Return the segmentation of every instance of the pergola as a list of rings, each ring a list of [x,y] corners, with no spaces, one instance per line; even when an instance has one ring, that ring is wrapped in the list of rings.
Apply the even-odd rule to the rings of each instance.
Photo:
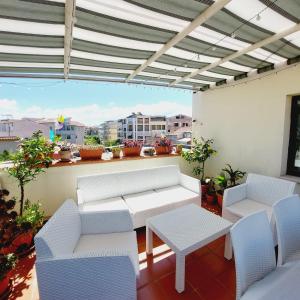
[[[225,84],[230,81],[243,79],[252,74],[260,73],[298,62],[300,54],[300,0],[151,0],[0,0],[0,77],[20,77],[89,80],[157,85],[203,91],[211,87]]]

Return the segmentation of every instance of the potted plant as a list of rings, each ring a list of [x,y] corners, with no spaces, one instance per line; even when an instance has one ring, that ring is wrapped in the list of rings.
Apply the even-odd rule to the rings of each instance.
[[[42,227],[44,219],[44,213],[41,209],[41,205],[39,202],[35,203],[31,203],[28,199],[25,202],[23,215],[16,218],[17,223],[21,229],[19,234],[15,237],[12,243],[15,249],[15,252],[21,256],[28,252],[33,246],[33,237],[38,231]]]
[[[183,145],[182,144],[178,144],[177,146],[176,144],[176,152],[177,154],[181,154],[182,153]]]
[[[24,188],[26,184],[37,178],[40,173],[44,172],[44,169],[49,167],[52,163],[51,153],[53,153],[54,145],[50,143],[42,136],[40,131],[33,133],[32,138],[27,138],[22,141],[17,152],[12,156],[12,166],[7,169],[9,174],[17,179],[20,190],[20,216],[23,212],[24,200]]]
[[[214,204],[216,199],[216,191],[215,187],[214,178],[209,178],[206,180],[207,186],[207,191],[206,198],[206,202],[210,204]]]
[[[3,255],[11,253],[15,250],[12,245],[13,238],[17,235],[20,230],[18,226],[16,221],[17,213],[14,209],[16,202],[14,198],[7,200],[6,201],[6,197],[10,194],[8,190],[2,189],[0,192],[0,254]]]
[[[133,141],[127,140],[125,141],[124,142],[124,148],[122,149],[124,157],[125,156],[140,156],[140,154],[143,143],[139,141]]]
[[[162,136],[157,142],[156,140],[155,146],[154,144],[155,150],[157,155],[164,154],[170,154],[172,150],[172,144],[171,140],[164,136]]]
[[[148,148],[144,150],[144,154],[151,156],[154,156],[155,154],[155,149],[153,147],[149,147],[151,148]]]
[[[215,181],[219,188],[217,191],[217,201],[220,207],[222,208],[223,201],[223,197],[224,191],[227,187],[228,185],[228,179],[225,175],[224,172],[221,172],[215,179]]]
[[[5,255],[0,255],[0,299],[7,299],[11,291],[10,274],[11,270],[16,266],[17,257],[12,253]]]
[[[60,149],[58,153],[59,153],[60,157],[60,160],[63,162],[69,162],[72,158],[72,150],[71,145],[66,143],[63,143],[59,145]]]
[[[101,159],[102,154],[104,150],[103,146],[99,145],[84,145],[79,148],[79,153],[82,160],[88,160]]]
[[[113,158],[121,158],[121,153],[122,149],[119,147],[114,147],[111,149],[113,156]]]
[[[228,175],[229,185],[229,187],[232,187],[237,185],[239,180],[240,180],[245,176],[246,172],[240,171],[239,169],[235,170],[233,170],[230,164],[226,164],[226,167],[223,169],[222,170],[224,173]]]
[[[205,200],[207,191],[207,183],[205,180],[205,164],[207,160],[217,153],[217,151],[216,150],[212,148],[213,143],[213,139],[209,139],[205,140],[202,136],[200,140],[194,139],[193,140],[193,145],[191,151],[186,151],[182,152],[182,156],[188,163],[192,163],[196,164],[194,168],[193,167],[193,172],[196,176],[200,176],[201,181],[201,185],[202,199]]]

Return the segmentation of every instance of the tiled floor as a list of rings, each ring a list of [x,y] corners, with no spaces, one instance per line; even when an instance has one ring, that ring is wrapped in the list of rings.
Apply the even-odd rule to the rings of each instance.
[[[223,237],[202,248],[188,256],[186,260],[186,289],[182,294],[178,294],[175,289],[175,255],[167,246],[160,241],[158,237],[154,236],[154,251],[153,256],[147,256],[145,252],[146,243],[145,236],[145,229],[139,229],[137,232],[140,264],[141,273],[137,283],[138,289],[138,299],[148,300],[146,299],[161,299],[166,300],[187,299],[191,300],[195,299],[202,300],[208,299],[212,300],[235,299],[235,270],[233,261],[228,261],[223,257],[224,245],[224,239]],[[20,261],[15,273],[14,290],[9,299],[19,299],[38,300],[38,293],[34,265],[35,256],[34,254]]]

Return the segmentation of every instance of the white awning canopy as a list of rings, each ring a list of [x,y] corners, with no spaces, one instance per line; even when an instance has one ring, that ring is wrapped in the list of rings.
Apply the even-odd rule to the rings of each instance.
[[[205,90],[212,85],[223,85],[228,81],[246,78],[248,73],[268,71],[282,64],[292,64],[300,61],[300,2],[296,0],[167,0],[162,1],[152,0],[38,0],[0,0],[0,77],[18,77],[51,78],[105,81],[166,86],[194,90]]]

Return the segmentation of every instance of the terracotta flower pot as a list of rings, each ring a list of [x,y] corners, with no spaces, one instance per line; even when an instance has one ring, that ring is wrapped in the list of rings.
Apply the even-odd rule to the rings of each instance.
[[[72,156],[71,150],[60,150],[59,153],[61,161],[66,162],[70,161]]]
[[[16,250],[20,245],[25,244],[29,246],[31,245],[33,237],[33,232],[31,231],[26,231],[28,232],[24,232],[16,236],[14,240],[13,239],[12,243],[13,246]]]
[[[207,194],[206,197],[206,202],[209,204],[214,204],[215,202],[215,194]]]
[[[218,204],[222,209],[223,199],[223,194],[217,193],[217,200]]]
[[[141,148],[139,147],[124,147],[123,150],[123,155],[126,156],[140,156]]]
[[[11,287],[9,277],[7,274],[5,277],[0,280],[0,299],[7,299],[5,298],[9,295]]]
[[[171,150],[169,146],[156,146],[155,149],[157,155],[164,154],[168,154],[172,151],[169,150]]]
[[[90,160],[101,159],[102,153],[103,153],[103,149],[101,148],[89,149],[85,149],[83,148],[79,150],[80,156],[82,160]]]
[[[178,147],[180,146],[176,146],[176,152],[177,154],[181,154],[182,152],[182,146]]]
[[[208,188],[207,184],[201,184],[201,196],[202,200],[206,200],[206,197]]]

